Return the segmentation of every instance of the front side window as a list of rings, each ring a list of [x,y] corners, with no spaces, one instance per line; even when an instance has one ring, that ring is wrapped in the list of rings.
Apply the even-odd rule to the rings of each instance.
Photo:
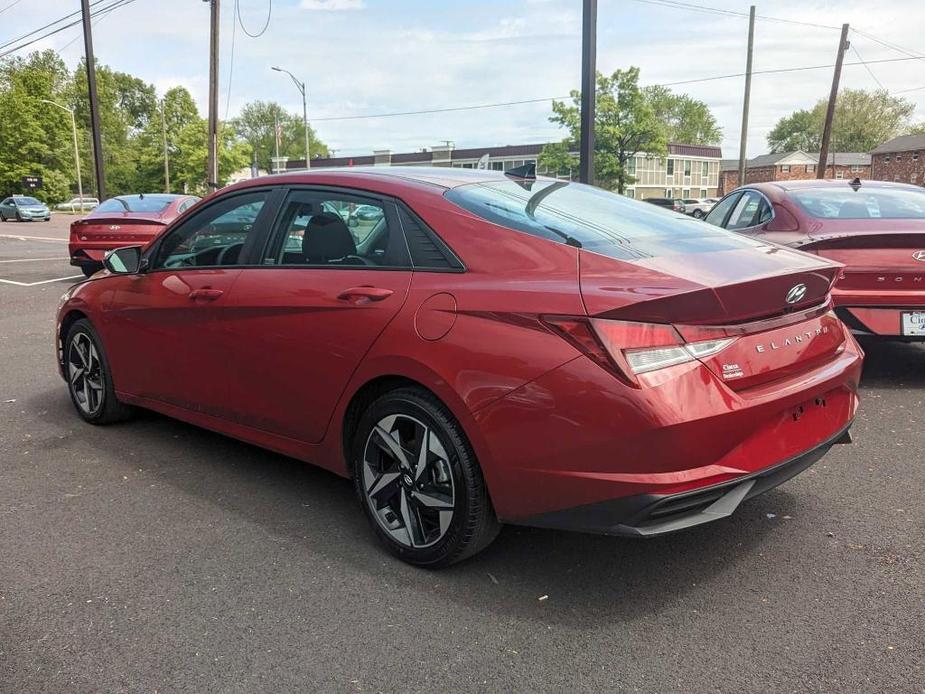
[[[217,202],[195,214],[172,231],[162,242],[152,265],[153,269],[228,266],[237,265],[246,240],[252,230],[268,196],[268,190],[232,196]]]
[[[400,231],[389,224],[385,202],[343,194],[308,191],[294,191],[289,195],[277,224],[270,256],[264,259],[265,264],[338,267],[344,268],[408,267],[407,250]]]
[[[500,226],[619,259],[627,260],[683,253],[697,253],[752,246],[753,242],[718,229],[713,229],[689,217],[685,217],[655,205],[634,201],[623,196],[586,185],[564,182],[538,181],[525,185],[512,181],[493,181],[459,186],[444,193],[447,199],[483,219]]]
[[[879,188],[866,188],[862,185],[857,192],[845,184],[844,188],[818,188],[793,191],[789,194],[799,205],[811,215],[818,218],[857,219],[873,218],[894,219],[925,219],[925,191],[919,190]]]

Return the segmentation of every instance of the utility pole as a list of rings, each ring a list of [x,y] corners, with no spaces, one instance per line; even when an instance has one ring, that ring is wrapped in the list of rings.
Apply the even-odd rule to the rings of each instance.
[[[211,192],[218,188],[218,99],[219,57],[220,0],[203,0],[210,3],[211,14],[210,21],[210,58],[209,91],[208,144],[207,185]]]
[[[99,108],[95,69],[95,59],[93,49],[89,0],[81,0],[83,31],[84,35],[86,67],[87,73],[90,116],[96,180],[97,184],[97,198],[101,201],[106,200],[104,170],[99,118]]]
[[[750,8],[747,53],[745,85],[741,131],[738,174],[738,186],[746,185],[746,157],[749,111],[753,58],[754,34],[756,8],[753,4]]]
[[[583,0],[582,47],[582,75],[579,158],[579,182],[590,184],[594,182],[595,119],[596,87],[596,46],[597,0]]]
[[[166,117],[165,113],[166,101],[166,96],[161,102],[162,130],[162,134],[164,161],[165,193],[170,193],[169,161],[168,154],[168,147],[166,125]]]
[[[828,162],[828,154],[840,78],[844,56],[850,45],[847,38],[850,24],[844,23],[842,27],[832,84],[827,109],[825,122],[820,150],[819,161],[816,173],[816,178],[821,179],[825,177],[825,173]]]

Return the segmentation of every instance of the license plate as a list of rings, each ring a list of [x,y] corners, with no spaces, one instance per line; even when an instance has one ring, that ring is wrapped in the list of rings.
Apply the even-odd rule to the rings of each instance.
[[[925,311],[920,312],[902,312],[902,334],[908,336],[925,336]]]

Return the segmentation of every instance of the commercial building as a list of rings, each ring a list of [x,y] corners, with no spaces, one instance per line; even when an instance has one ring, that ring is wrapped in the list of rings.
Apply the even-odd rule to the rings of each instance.
[[[872,177],[878,180],[899,182],[921,186],[925,186],[925,134],[900,136],[880,145],[872,151]]]
[[[761,155],[747,160],[745,183],[752,183],[793,180],[806,180],[816,178],[819,158],[819,154],[795,151]],[[871,175],[871,155],[866,153],[845,153],[837,152],[829,154],[824,178],[841,179],[852,179],[856,177],[863,179],[877,178]],[[739,186],[738,160],[722,160],[718,194],[723,195]]]
[[[625,191],[628,196],[643,199],[650,197],[710,197],[716,195],[720,169],[721,154],[720,147],[678,144],[668,144],[668,155],[664,158],[639,153],[630,161],[629,172],[638,180]],[[476,168],[483,157],[487,156],[487,168],[504,171],[527,164],[536,164],[538,173],[568,180],[578,179],[577,159],[573,170],[556,173],[546,171],[538,162],[544,144],[511,145],[494,147],[455,148],[451,143],[414,152],[394,153],[389,150],[375,150],[371,155],[312,159],[312,168],[363,166],[419,165]],[[304,170],[305,160],[292,160],[287,163],[287,170]]]

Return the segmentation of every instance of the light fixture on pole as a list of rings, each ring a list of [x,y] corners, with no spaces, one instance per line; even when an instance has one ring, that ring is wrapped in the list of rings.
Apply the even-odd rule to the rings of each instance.
[[[305,82],[298,80],[290,71],[276,66],[271,66],[272,70],[285,73],[290,77],[301,93],[303,105],[303,122],[305,142],[305,149],[306,169],[310,168],[310,155],[309,132],[307,114],[307,99]]]
[[[50,100],[42,99],[41,102],[51,105],[68,112],[71,118],[74,151],[79,203],[82,212],[84,203],[82,189],[82,183],[80,167],[80,162],[76,122],[73,108],[70,108]]]

